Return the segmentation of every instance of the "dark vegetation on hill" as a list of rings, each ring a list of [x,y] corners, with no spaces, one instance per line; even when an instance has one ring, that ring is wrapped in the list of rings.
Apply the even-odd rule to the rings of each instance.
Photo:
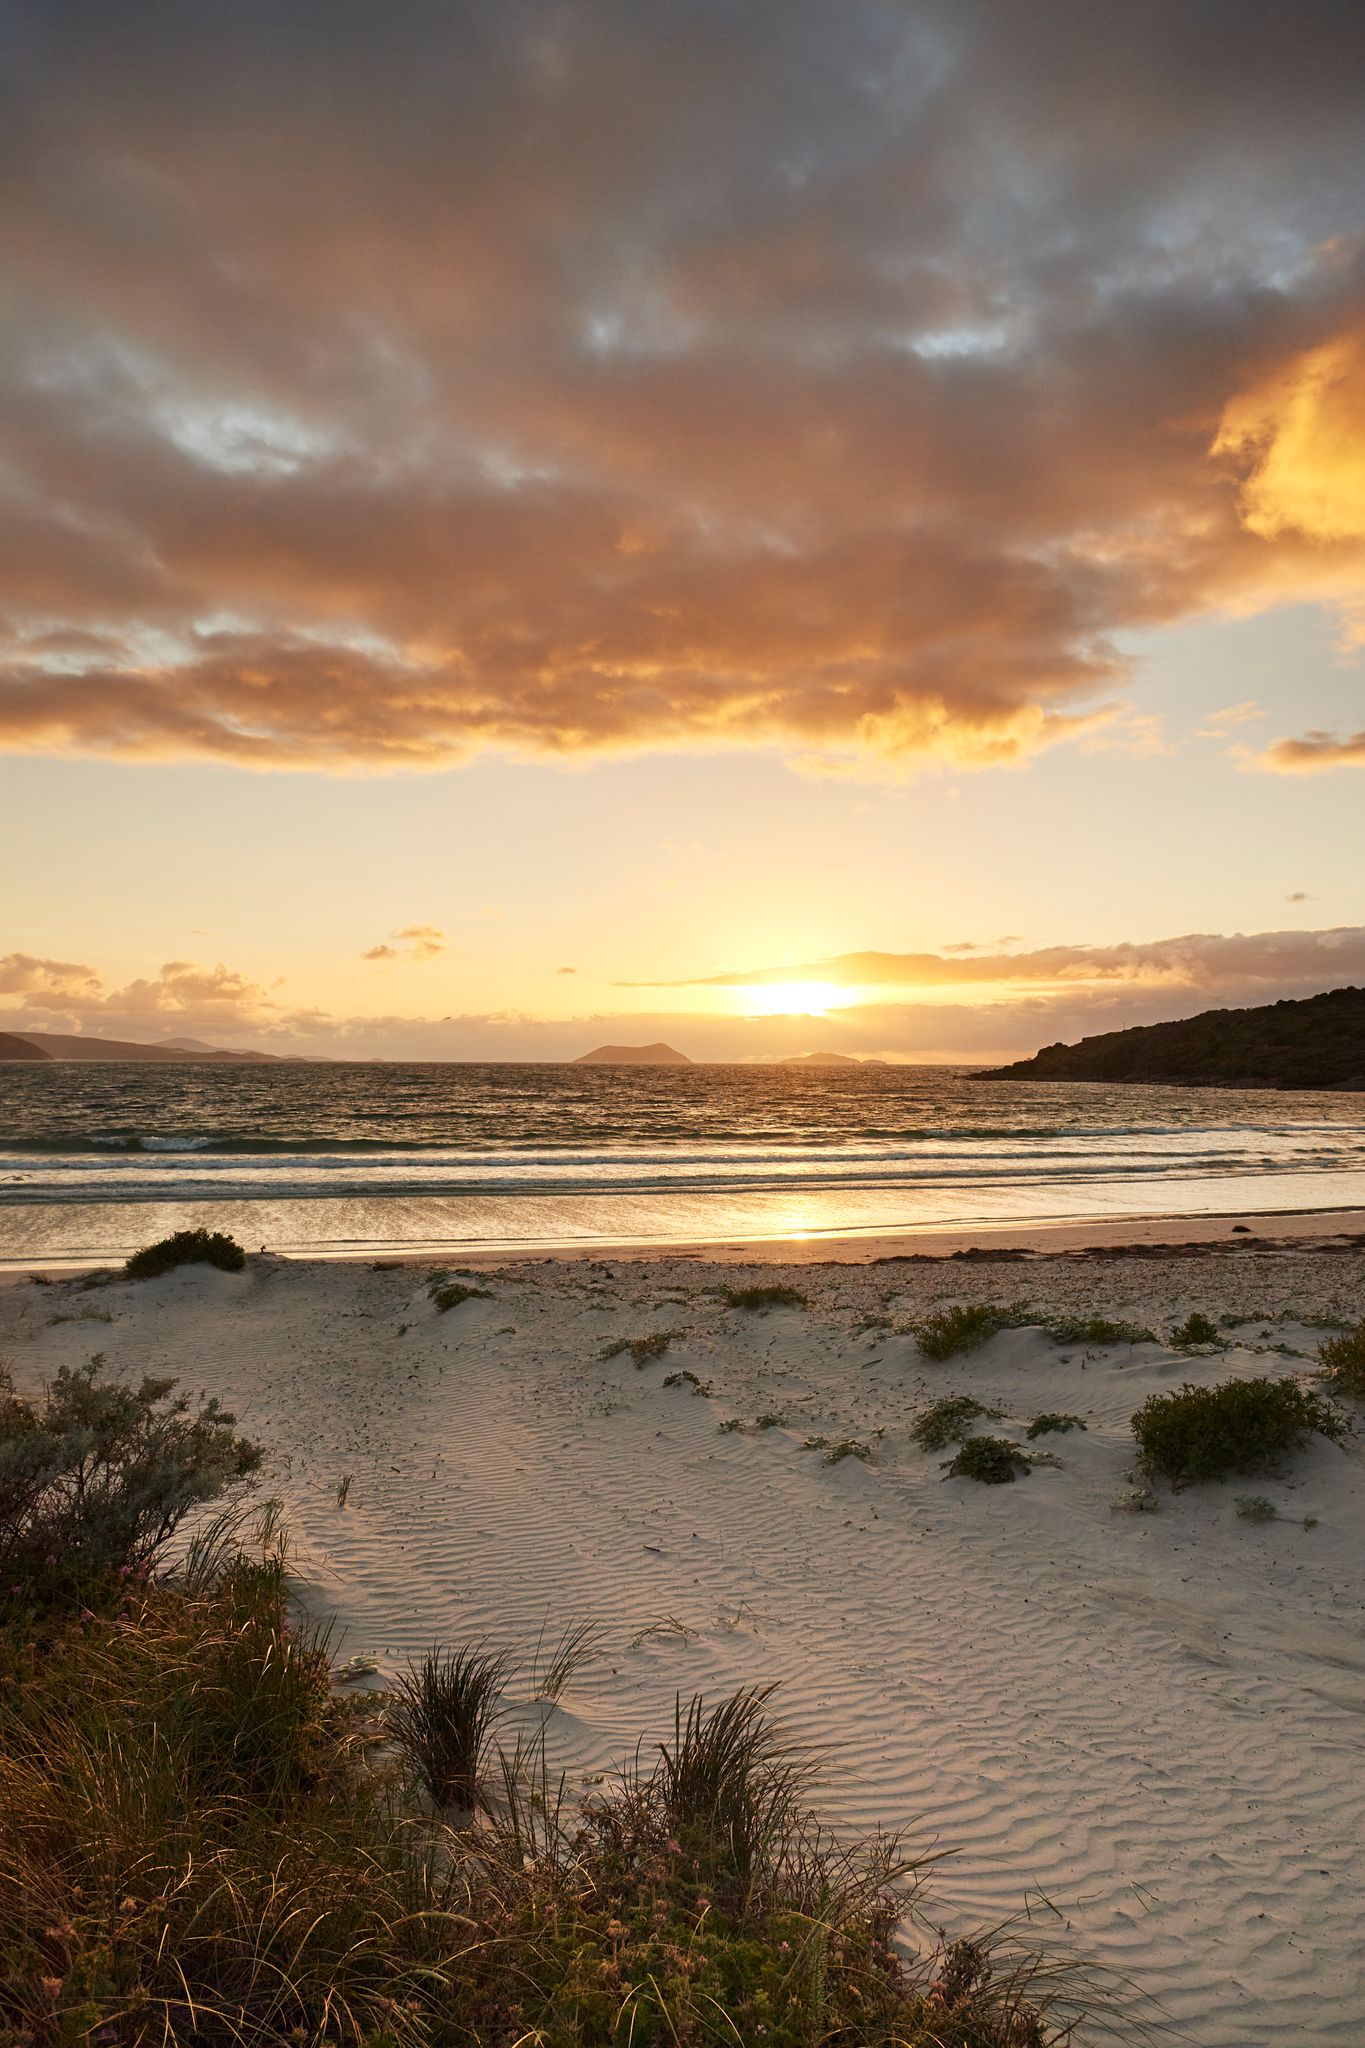
[[[1021,1079],[1275,1088],[1365,1089],[1365,989],[1346,987],[1305,999],[1240,1010],[1212,1010],[1187,1019],[1088,1037],[1073,1046],[1058,1042],[1031,1058],[979,1074],[978,1079]]]

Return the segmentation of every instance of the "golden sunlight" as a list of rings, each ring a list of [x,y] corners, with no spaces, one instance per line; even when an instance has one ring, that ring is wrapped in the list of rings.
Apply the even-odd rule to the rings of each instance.
[[[854,991],[827,981],[796,981],[772,983],[738,991],[744,1014],[755,1017],[807,1015],[824,1016],[832,1010],[845,1007],[855,1000]]]

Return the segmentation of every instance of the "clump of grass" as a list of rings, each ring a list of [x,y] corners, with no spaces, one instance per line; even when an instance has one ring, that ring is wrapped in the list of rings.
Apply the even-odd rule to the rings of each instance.
[[[864,1463],[871,1462],[871,1449],[859,1440],[845,1438],[832,1445],[827,1451],[823,1462],[830,1465],[835,1465],[850,1457]]]
[[[478,1645],[453,1651],[433,1650],[399,1678],[389,1712],[389,1727],[436,1807],[474,1810],[483,1798],[483,1768],[507,1673],[507,1659]]]
[[[463,1282],[436,1278],[429,1283],[428,1294],[438,1312],[445,1313],[471,1299],[492,1299],[491,1291]]]
[[[724,1306],[741,1311],[760,1312],[779,1307],[802,1307],[806,1305],[806,1297],[801,1291],[790,1285],[776,1284],[723,1289],[721,1297]]]
[[[1177,1485],[1224,1478],[1230,1472],[1256,1472],[1318,1434],[1340,1443],[1350,1429],[1346,1419],[1331,1404],[1293,1379],[1250,1378],[1202,1388],[1186,1383],[1178,1392],[1152,1396],[1131,1419],[1141,1462],[1148,1475],[1164,1477]]]
[[[744,1429],[744,1422],[742,1418],[729,1418],[718,1424],[718,1433],[741,1433]]]
[[[338,1483],[336,1494],[336,1505],[340,1510],[346,1507],[354,1479],[354,1472],[346,1472]]]
[[[1006,1325],[1007,1317],[1003,1311],[987,1303],[955,1306],[932,1314],[909,1326],[922,1354],[937,1362],[975,1349]]]
[[[1318,1357],[1322,1379],[1333,1391],[1365,1403],[1365,1318],[1358,1323],[1323,1341],[1319,1346]]]
[[[1157,1342],[1154,1332],[1145,1326],[1127,1320],[1099,1317],[1060,1316],[1047,1319],[1043,1326],[1050,1337],[1057,1343],[1103,1346]]]
[[[1221,1343],[1218,1327],[1206,1316],[1196,1311],[1190,1314],[1186,1321],[1171,1332],[1170,1341],[1172,1347],[1185,1350]]]
[[[531,1666],[531,1689],[534,1699],[557,1702],[574,1676],[597,1652],[605,1634],[602,1624],[592,1621],[582,1621],[566,1625],[557,1638],[547,1642],[543,1625],[533,1654]]]
[[[1234,1499],[1237,1518],[1255,1523],[1264,1523],[1277,1519],[1277,1511],[1274,1504],[1268,1498],[1261,1496],[1239,1496]]]
[[[55,1313],[48,1317],[49,1327],[76,1322],[111,1324],[114,1320],[114,1315],[110,1310],[90,1309]]]
[[[765,1431],[786,1426],[786,1417],[776,1413],[765,1413],[756,1418],[754,1425],[756,1430]]]
[[[748,1885],[790,1828],[810,1767],[773,1726],[766,1710],[775,1688],[772,1684],[743,1691],[707,1710],[702,1696],[694,1697],[685,1713],[677,1698],[673,1745],[661,1744],[653,1781],[661,1813],[675,1839],[707,1866]]]
[[[1064,1412],[1044,1412],[1035,1417],[1029,1424],[1026,1431],[1027,1438],[1031,1440],[1048,1433],[1068,1432],[1074,1429],[1087,1430],[1087,1425],[1083,1418],[1076,1414]]]
[[[815,1434],[805,1438],[803,1442],[803,1449],[824,1449],[830,1444],[829,1436],[822,1434]]]
[[[1030,1472],[1030,1462],[1013,1442],[1007,1439],[988,1436],[972,1436],[965,1440],[952,1460],[946,1463],[944,1469],[947,1476],[969,1478],[987,1484],[1009,1483]]]
[[[662,1383],[665,1389],[689,1384],[696,1396],[709,1397],[712,1392],[712,1382],[703,1380],[689,1369],[680,1369],[666,1375]]]
[[[944,1396],[917,1414],[910,1428],[911,1440],[925,1452],[935,1452],[969,1435],[971,1426],[978,1418],[1001,1419],[1004,1411],[998,1408],[986,1406],[967,1395]]]
[[[637,1368],[642,1369],[650,1362],[663,1356],[674,1342],[679,1340],[683,1333],[676,1330],[668,1330],[633,1339],[615,1340],[604,1347],[598,1356],[602,1362],[608,1362],[624,1354],[628,1354]]]
[[[235,1272],[243,1269],[246,1258],[244,1248],[228,1235],[198,1228],[180,1231],[144,1247],[129,1257],[123,1269],[127,1279],[140,1280],[157,1276],[184,1264],[207,1263],[223,1271]]]

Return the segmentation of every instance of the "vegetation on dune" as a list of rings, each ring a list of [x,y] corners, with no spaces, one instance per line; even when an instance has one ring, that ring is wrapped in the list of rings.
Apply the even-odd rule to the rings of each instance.
[[[250,1529],[241,1498],[262,1456],[215,1403],[173,1399],[173,1381],[108,1384],[97,1361],[61,1375],[39,1404],[0,1390],[0,1578],[44,1564],[43,1582],[17,1580],[0,1631],[0,2048],[530,2048],[678,2048],[762,2040],[766,2048],[1060,2048],[1092,1995],[1076,1966],[995,1938],[947,1943],[917,1899],[924,1871],[889,1837],[857,1847],[836,1843],[809,1812],[811,1765],[773,1722],[771,1686],[716,1701],[677,1698],[672,1737],[629,1763],[613,1786],[573,1808],[547,1765],[544,1742],[498,1745],[511,1663],[482,1644],[432,1651],[385,1693],[342,1698],[328,1640],[294,1622],[277,1502]],[[555,1700],[602,1633],[582,1622],[536,1644],[528,1674],[532,1699]],[[169,1570],[166,1547],[192,1509],[227,1498]],[[636,1638],[693,1632],[669,1617]],[[848,1439],[830,1455],[866,1455]]]
[[[666,1354],[672,1344],[680,1339],[683,1333],[676,1330],[667,1330],[632,1339],[618,1339],[606,1345],[599,1355],[601,1362],[608,1362],[622,1355],[629,1355],[638,1369]]]
[[[1133,1322],[1096,1316],[1065,1315],[1048,1317],[1023,1305],[1007,1306],[979,1303],[958,1305],[933,1313],[908,1327],[924,1356],[937,1361],[976,1349],[994,1335],[1007,1329],[1038,1328],[1057,1344],[1103,1346],[1157,1341],[1151,1329]]]
[[[1319,1347],[1318,1356],[1322,1379],[1333,1391],[1365,1403],[1365,1318],[1338,1334],[1323,1341]]]
[[[665,1388],[670,1388],[688,1385],[696,1396],[709,1397],[712,1391],[712,1382],[703,1380],[689,1369],[681,1369],[666,1374],[662,1383]]]
[[[1003,1312],[988,1304],[957,1305],[932,1314],[912,1325],[911,1330],[923,1355],[936,1361],[976,1349],[1005,1325]]]
[[[1216,1325],[1206,1316],[1196,1310],[1190,1314],[1186,1321],[1171,1332],[1170,1341],[1173,1348],[1188,1349],[1211,1345],[1220,1345],[1223,1341]]]
[[[974,1422],[980,1418],[1001,1420],[1004,1410],[986,1406],[968,1395],[944,1396],[918,1413],[911,1426],[910,1433],[913,1443],[926,1452],[935,1452],[970,1435]]]
[[[134,1386],[105,1379],[101,1355],[81,1366],[61,1368],[40,1402],[17,1396],[10,1373],[0,1366],[0,1615],[67,1602],[97,1603],[110,1586],[150,1567],[191,1512],[245,1487],[261,1463],[262,1449],[235,1430],[235,1417],[213,1400],[201,1400],[196,1408],[174,1393],[176,1380],[146,1376]]]
[[[1077,1414],[1065,1412],[1043,1412],[1032,1419],[1026,1430],[1027,1439],[1032,1440],[1049,1433],[1064,1433],[1077,1429],[1084,1431],[1088,1428],[1085,1420]]]
[[[447,1278],[443,1275],[435,1275],[429,1283],[428,1294],[438,1312],[444,1313],[471,1299],[493,1299],[490,1290]]]
[[[1156,1342],[1155,1332],[1145,1326],[1126,1320],[1101,1317],[1058,1316],[1047,1319],[1041,1325],[1056,1343],[1102,1346]]]
[[[988,1484],[1011,1483],[1018,1477],[1028,1475],[1031,1469],[1030,1459],[1011,1440],[990,1436],[970,1436],[962,1443],[954,1458],[946,1463],[944,1469],[947,1477],[964,1477]]]
[[[157,1276],[185,1264],[206,1263],[224,1271],[235,1272],[243,1269],[247,1257],[243,1247],[226,1234],[200,1228],[180,1231],[144,1247],[129,1257],[124,1266],[124,1274],[128,1279],[141,1280]]]
[[[789,1285],[755,1285],[741,1288],[728,1288],[722,1291],[721,1299],[724,1307],[749,1312],[760,1312],[779,1307],[802,1307],[806,1305],[806,1297],[801,1291]]]
[[[1208,1388],[1185,1383],[1178,1392],[1152,1396],[1131,1419],[1141,1463],[1147,1473],[1180,1485],[1262,1470],[1318,1433],[1339,1444],[1350,1430],[1346,1418],[1325,1399],[1290,1377],[1277,1380],[1264,1377],[1230,1381]]]

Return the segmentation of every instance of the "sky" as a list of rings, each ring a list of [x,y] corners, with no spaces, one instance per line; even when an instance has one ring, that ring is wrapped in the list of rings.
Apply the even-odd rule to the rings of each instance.
[[[0,1026],[370,1057],[543,1059],[662,1037],[697,1058],[750,1059],[821,1049],[909,1060],[999,1059],[1088,1032],[1365,981],[1365,8],[1246,0],[648,0],[149,1],[136,9],[0,0]]]

